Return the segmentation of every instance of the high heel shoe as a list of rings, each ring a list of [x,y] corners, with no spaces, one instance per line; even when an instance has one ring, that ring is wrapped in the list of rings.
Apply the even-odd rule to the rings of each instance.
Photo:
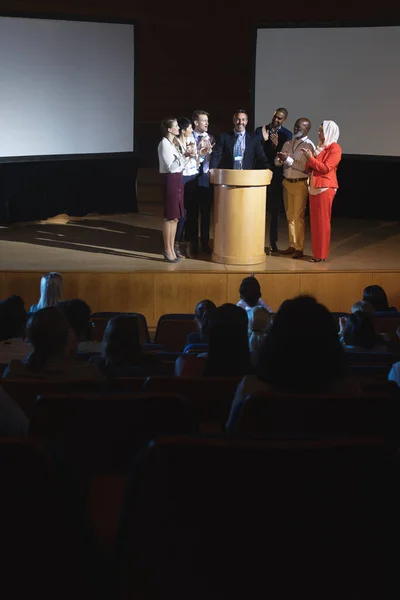
[[[309,261],[310,262],[314,263],[325,262],[326,259],[320,259],[314,258],[310,258]]]
[[[175,263],[179,262],[180,259],[179,258],[173,259],[169,259],[165,251],[163,251],[164,262],[165,261],[171,263]]]

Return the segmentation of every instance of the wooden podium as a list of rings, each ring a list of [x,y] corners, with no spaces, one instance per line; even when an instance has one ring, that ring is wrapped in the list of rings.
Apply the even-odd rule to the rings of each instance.
[[[266,195],[266,187],[271,181],[273,173],[269,170],[249,170],[211,169],[210,174],[210,180],[214,185],[214,241],[212,257],[213,262],[235,265],[249,265],[262,263],[266,260],[265,249]]]

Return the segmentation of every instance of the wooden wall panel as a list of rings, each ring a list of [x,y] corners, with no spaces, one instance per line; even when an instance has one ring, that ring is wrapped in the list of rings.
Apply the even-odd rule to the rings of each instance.
[[[143,313],[150,324],[154,319],[153,305],[154,285],[154,277],[152,273],[134,272],[136,273],[65,273],[64,278],[64,298],[71,298],[76,297],[85,299],[91,307],[92,312],[105,311],[138,312]]]
[[[193,313],[197,302],[203,299],[209,299],[220,305],[226,302],[227,274],[219,272],[217,273],[175,273],[163,274],[159,273],[155,274],[154,287],[154,314],[156,322],[162,314],[169,313]]]
[[[63,295],[65,299],[82,298],[90,305],[93,312],[108,311],[140,312],[145,315],[150,327],[155,327],[159,317],[166,313],[192,313],[197,302],[208,297],[218,305],[228,302],[237,303],[239,296],[238,292],[241,280],[248,274],[219,272],[213,273],[195,272],[153,273],[145,272],[123,273],[73,273],[69,272],[64,274],[64,286]],[[333,311],[348,311],[354,302],[361,298],[363,288],[373,283],[380,285],[386,290],[391,304],[400,307],[400,273],[347,272],[343,273],[255,273],[261,284],[263,297],[275,312],[285,299],[294,297],[300,293],[311,294]],[[0,300],[14,294],[21,295],[27,308],[38,301],[40,279],[43,272],[0,272]]]
[[[358,300],[362,299],[362,291],[364,287],[371,284],[372,280],[372,273],[357,273],[301,273],[300,293],[313,295],[320,302],[333,311],[349,311],[352,305]]]
[[[292,298],[300,293],[300,274],[268,273],[254,273],[260,283],[263,300],[276,312],[280,305],[285,299]],[[242,280],[247,274],[228,274],[227,302],[237,303],[239,299],[239,288]]]
[[[38,302],[40,295],[40,282],[43,272],[3,272],[0,281],[0,299],[7,298],[13,294],[21,296],[24,299],[26,311],[32,305]]]

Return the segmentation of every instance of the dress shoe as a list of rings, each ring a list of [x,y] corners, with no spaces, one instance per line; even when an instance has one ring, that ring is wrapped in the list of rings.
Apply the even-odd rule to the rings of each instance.
[[[266,254],[272,255],[275,256],[279,255],[279,250],[275,243],[272,245],[271,245],[265,249]]]
[[[212,251],[210,247],[208,242],[202,242],[201,245],[201,249],[203,253],[207,255],[211,255],[212,253]]]
[[[186,258],[186,254],[185,251],[181,250],[180,244],[175,242],[174,249],[176,255],[179,259]]]
[[[168,258],[168,257],[165,251],[163,253],[164,261],[168,262],[169,263],[178,263],[180,259],[178,258],[172,259]]]
[[[292,259],[299,259],[303,257],[303,251],[296,250],[293,254],[292,257]]]
[[[322,259],[313,258],[309,259],[309,263],[310,262],[314,263],[325,262],[326,259]]]
[[[285,255],[293,255],[296,251],[294,247],[290,247],[290,245],[286,250],[282,251],[282,254]]]

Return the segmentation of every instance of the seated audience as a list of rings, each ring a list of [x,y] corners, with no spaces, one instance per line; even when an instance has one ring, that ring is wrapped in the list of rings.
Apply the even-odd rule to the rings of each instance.
[[[381,312],[383,316],[388,313],[394,313],[394,317],[398,311],[396,307],[390,307],[387,298],[386,294],[382,287],[378,285],[372,285],[366,287],[363,291],[363,300],[369,302],[374,308],[378,317]]]
[[[257,374],[245,377],[239,385],[234,398],[227,427],[231,428],[239,415],[248,395],[255,392],[267,391],[292,394],[312,394],[325,393],[329,394],[358,392],[358,387],[346,379],[345,372],[344,352],[339,340],[335,323],[329,310],[310,296],[301,296],[283,302],[275,316],[260,351]]]
[[[346,352],[388,352],[387,347],[381,337],[376,333],[373,318],[370,314],[359,310],[345,317],[340,318],[340,330],[339,332],[340,340]]]
[[[355,303],[354,304],[351,309],[351,313],[356,313],[354,312],[360,311],[368,314],[372,317],[375,316],[376,311],[370,302],[363,300]]]
[[[199,302],[195,309],[195,321],[199,330],[198,332],[193,332],[188,335],[186,344],[208,343],[208,329],[210,320],[210,316],[212,312],[216,309],[216,305],[210,300],[206,299]]]
[[[400,362],[396,362],[392,367],[390,372],[388,376],[389,381],[394,381],[400,388]],[[396,332],[398,338],[400,339],[400,327],[399,327]]]
[[[246,310],[248,310],[256,306],[261,306],[267,309],[271,313],[273,312],[271,308],[262,300],[261,295],[261,289],[260,285],[258,281],[254,276],[250,276],[243,279],[240,286],[239,292],[241,300],[236,305]]]
[[[17,403],[7,394],[0,385],[0,436],[17,436],[28,435],[29,429],[29,420]]]
[[[0,303],[0,364],[8,364],[11,360],[24,358],[31,352],[31,347],[25,339],[26,335],[25,331],[27,318],[23,299],[19,296],[14,295]]]
[[[62,295],[62,274],[55,272],[49,272],[41,277],[40,290],[40,298],[37,304],[31,306],[29,312],[32,313],[44,308],[51,306],[56,306],[61,301]]]
[[[248,310],[248,326],[249,346],[251,363],[254,368],[258,363],[259,352],[264,340],[266,334],[270,326],[272,317],[270,312],[262,306],[257,306]]]
[[[3,374],[3,378],[28,378],[75,381],[87,381],[98,380],[102,377],[96,365],[83,362],[77,362],[75,358],[71,356],[69,351],[70,337],[70,330],[68,322],[63,313],[57,307],[49,307],[35,312],[29,319],[27,325],[28,339],[33,349],[31,353],[22,361],[12,360]]]
[[[121,314],[113,317],[109,320],[104,333],[103,342],[103,349],[101,358],[96,356],[91,358],[90,362],[98,365],[104,375],[118,377],[124,377],[145,376],[160,373],[163,367],[162,363],[156,357],[143,355],[140,339],[140,334],[138,318],[134,316]]]
[[[70,344],[71,353],[74,355],[78,352],[89,353],[101,353],[101,344],[90,340],[91,332],[90,323],[91,309],[87,303],[80,299],[74,299],[59,302],[57,306],[63,313],[67,319],[72,332]]]
[[[219,376],[224,377],[245,375],[251,372],[251,367],[247,329],[248,325],[247,312],[232,304],[224,304],[211,313],[208,334],[208,353],[197,356],[184,355],[176,360],[175,376]]]

